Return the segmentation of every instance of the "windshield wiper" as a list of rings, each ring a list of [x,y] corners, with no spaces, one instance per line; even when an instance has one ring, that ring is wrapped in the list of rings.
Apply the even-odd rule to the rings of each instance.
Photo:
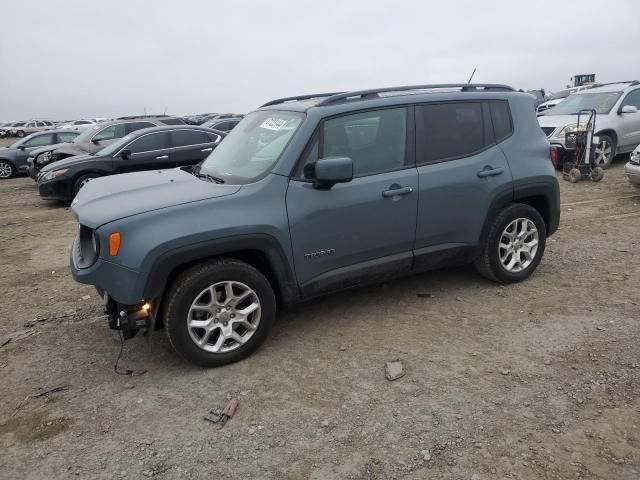
[[[221,184],[225,183],[224,179],[208,174],[204,173],[197,172],[193,174],[199,178],[200,178],[204,179],[208,181],[213,182],[220,184]]]

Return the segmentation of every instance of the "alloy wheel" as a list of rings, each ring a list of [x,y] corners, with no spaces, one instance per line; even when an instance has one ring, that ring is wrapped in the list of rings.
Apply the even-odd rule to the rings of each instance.
[[[509,223],[501,235],[498,247],[499,258],[502,265],[508,272],[515,273],[525,270],[533,261],[538,250],[539,236],[537,228],[534,222],[527,218],[518,218]]]
[[[597,166],[607,166],[610,162],[612,154],[612,146],[610,142],[606,140],[601,140],[595,149],[595,158],[594,160]]]
[[[210,286],[200,292],[192,303],[188,313],[187,322],[189,334],[192,340],[199,348],[212,353],[226,353],[237,349],[249,341],[254,334],[260,322],[261,310],[260,300],[254,290],[241,282],[231,281],[223,281]]]
[[[11,165],[7,162],[0,162],[0,178],[5,179],[7,179],[11,177],[13,173],[13,169]]]

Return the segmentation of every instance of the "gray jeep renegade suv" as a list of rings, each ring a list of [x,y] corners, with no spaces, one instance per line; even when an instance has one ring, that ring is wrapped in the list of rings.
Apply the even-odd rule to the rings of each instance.
[[[559,187],[550,157],[550,145],[537,124],[532,97],[503,85],[427,85],[294,97],[271,101],[245,117],[199,167],[117,175],[92,181],[76,197],[71,208],[80,225],[71,253],[71,270],[76,281],[94,285],[103,297],[111,326],[129,339],[139,330],[164,325],[170,343],[184,358],[203,366],[221,366],[249,355],[265,340],[279,308],[329,292],[439,267],[473,262],[482,275],[501,284],[522,281],[534,272],[544,253],[546,237],[556,231],[559,221]]]

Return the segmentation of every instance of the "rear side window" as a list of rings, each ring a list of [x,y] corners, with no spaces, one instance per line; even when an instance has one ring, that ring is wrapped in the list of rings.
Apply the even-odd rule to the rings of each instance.
[[[492,142],[492,139],[487,138],[483,119],[482,102],[457,102],[455,103],[438,103],[416,106],[416,145],[417,163],[430,163],[467,156],[479,151]]]
[[[164,149],[168,148],[168,132],[158,132],[156,133],[146,134],[130,143],[127,148],[133,153],[139,153]]]
[[[73,141],[78,135],[76,132],[60,132],[56,135],[58,136],[58,140],[60,143],[69,142]]]
[[[177,118],[168,118],[164,119],[159,120],[166,125],[184,125],[184,123],[181,119]]]
[[[125,124],[116,124],[107,127],[99,131],[92,139],[92,141],[105,141],[117,139],[122,138],[125,134]]]
[[[152,123],[148,122],[130,122],[132,123],[127,123],[125,124],[126,128],[126,132],[127,134],[144,128],[149,128],[157,126]]]
[[[191,130],[179,130],[171,132],[171,147],[177,147],[209,143],[209,137],[203,132]]]
[[[488,103],[493,126],[496,142],[499,142],[509,136],[513,132],[512,122],[507,101],[496,101]]]

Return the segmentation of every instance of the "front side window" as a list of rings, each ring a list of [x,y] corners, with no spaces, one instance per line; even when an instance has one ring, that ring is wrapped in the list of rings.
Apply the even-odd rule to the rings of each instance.
[[[327,120],[321,124],[318,145],[312,144],[303,170],[305,178],[313,178],[313,170],[312,165],[316,158],[321,158],[343,156],[353,159],[354,177],[369,175],[391,170],[402,168],[405,164],[407,121],[407,108],[392,108],[346,115]]]
[[[116,124],[110,126],[103,129],[92,138],[93,142],[111,140],[122,138],[125,134],[125,124]]]
[[[417,163],[431,163],[470,155],[484,148],[490,142],[486,138],[483,119],[482,104],[478,102],[457,102],[455,103],[438,103],[416,106],[416,147]]]
[[[628,94],[623,101],[623,106],[629,105],[634,106],[639,109],[640,109],[640,89],[633,91]]]
[[[132,142],[127,148],[133,153],[141,153],[151,151],[160,150],[168,148],[168,132],[158,132],[144,135]]]
[[[231,131],[203,163],[200,169],[201,173],[211,175],[230,183],[243,184],[255,181],[268,173],[277,162],[285,148],[304,119],[304,114],[296,112],[272,111],[260,110],[248,115]]]
[[[45,135],[40,135],[30,139],[24,143],[25,147],[29,148],[50,145],[53,143],[53,134],[47,134]]]

